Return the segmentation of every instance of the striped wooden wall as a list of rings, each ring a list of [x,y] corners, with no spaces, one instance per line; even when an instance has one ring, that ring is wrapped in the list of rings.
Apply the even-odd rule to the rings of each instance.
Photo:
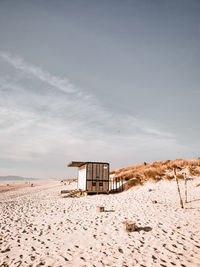
[[[109,164],[101,163],[88,163],[87,166],[87,191],[94,191],[99,192],[104,191],[109,191]]]

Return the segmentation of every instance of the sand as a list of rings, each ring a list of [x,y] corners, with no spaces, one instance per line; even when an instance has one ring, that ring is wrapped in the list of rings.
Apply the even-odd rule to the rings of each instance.
[[[178,196],[175,182],[163,181],[156,183],[148,183],[143,186],[138,186],[120,194],[87,196],[79,198],[61,198],[60,191],[64,189],[72,189],[76,187],[76,183],[63,185],[59,182],[54,181],[43,183],[33,187],[21,187],[15,190],[0,193],[0,266],[98,266],[164,266],[200,266],[200,187],[196,187],[200,179],[196,179],[188,182],[188,201],[184,209],[180,208]],[[137,230],[129,233],[125,231],[124,221],[136,222]],[[105,206],[105,212],[98,212],[97,206]],[[181,183],[182,196],[184,192],[183,182]]]

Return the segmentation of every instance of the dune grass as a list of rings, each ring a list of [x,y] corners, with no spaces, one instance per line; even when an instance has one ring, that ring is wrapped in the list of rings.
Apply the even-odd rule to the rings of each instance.
[[[125,181],[128,181],[127,186],[128,189],[135,185],[142,184],[147,181],[153,181],[157,182],[163,179],[170,180],[174,180],[173,169],[178,167],[177,172],[177,179],[184,179],[183,171],[185,172],[190,176],[200,176],[200,158],[192,160],[188,160],[178,159],[174,160],[156,161],[152,163],[148,163],[144,162],[144,163],[131,166],[124,168],[117,169],[110,172],[114,177],[114,179],[121,179]]]

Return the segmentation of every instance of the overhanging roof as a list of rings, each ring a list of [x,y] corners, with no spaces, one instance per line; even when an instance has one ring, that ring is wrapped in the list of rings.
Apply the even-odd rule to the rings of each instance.
[[[82,167],[80,166],[87,164],[85,163],[89,163],[104,164],[108,164],[110,163],[102,162],[87,162],[89,161],[84,162],[78,161],[72,161],[66,166],[71,167]]]
[[[74,161],[71,162],[66,166],[71,167],[79,167],[85,164],[86,164],[86,162]]]

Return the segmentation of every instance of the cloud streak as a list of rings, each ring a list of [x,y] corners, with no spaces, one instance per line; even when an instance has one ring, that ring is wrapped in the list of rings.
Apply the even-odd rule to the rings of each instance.
[[[26,74],[31,75],[44,82],[54,87],[63,92],[68,93],[73,93],[77,92],[77,90],[74,86],[68,79],[64,79],[58,76],[52,75],[46,71],[45,71],[40,68],[30,64],[26,63],[22,58],[18,57],[14,57],[10,55],[10,54],[6,52],[0,51],[0,56],[3,60],[11,65],[18,70],[22,71]]]
[[[152,135],[161,138],[175,138],[172,134],[165,131],[164,132],[155,125],[155,122],[149,122],[143,119],[132,116],[128,114],[123,115],[119,114],[114,114],[108,109],[99,104],[97,100],[94,96],[88,95],[84,92],[77,89],[76,86],[69,82],[69,79],[62,79],[54,75],[50,75],[47,71],[42,70],[41,68],[25,62],[23,59],[18,56],[11,56],[9,52],[0,51],[0,58],[11,66],[25,75],[30,75],[44,84],[40,85],[44,88],[49,85],[55,90],[70,93],[66,96],[59,97],[46,95],[44,101],[41,100],[43,96],[34,94],[33,90],[25,90],[22,86],[3,77],[0,78],[0,87],[14,90],[18,92],[22,92],[22,97],[26,96],[28,102],[31,95],[30,107],[36,105],[35,109],[38,109],[40,104],[46,100],[52,103],[47,109],[48,114],[44,114],[50,117],[52,116],[65,121],[71,124],[71,127],[79,128],[80,132],[91,136],[90,133],[95,133],[96,137],[108,134],[109,135],[120,136],[124,135],[127,136],[136,135],[139,130],[142,135]],[[35,98],[35,104],[32,103]],[[44,107],[43,112],[44,113],[46,107]],[[41,118],[44,115],[40,114]]]

